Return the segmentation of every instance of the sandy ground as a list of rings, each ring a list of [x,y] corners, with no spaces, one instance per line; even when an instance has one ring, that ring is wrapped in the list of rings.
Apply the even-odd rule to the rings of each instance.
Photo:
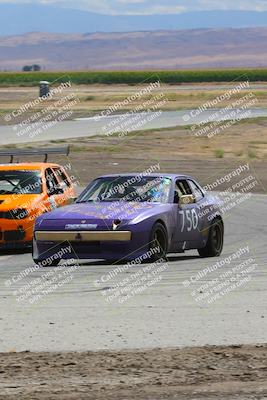
[[[150,167],[159,163],[161,173],[168,173],[187,174],[196,178],[203,186],[233,171],[241,165],[249,164],[250,172],[255,175],[260,184],[251,189],[253,193],[267,193],[267,119],[246,121],[235,125],[223,133],[210,139],[206,137],[195,137],[190,128],[179,127],[175,128],[137,132],[133,132],[121,139],[117,134],[110,137],[102,136],[97,136],[64,140],[56,140],[38,143],[38,148],[70,145],[71,151],[69,157],[50,157],[50,160],[64,165],[70,163],[72,172],[82,186],[86,186],[93,178],[104,174],[115,173],[143,172]],[[17,145],[16,148],[28,148],[37,147],[36,144],[29,143],[25,145]],[[225,181],[217,189],[221,191],[229,189],[229,184]],[[40,157],[34,158],[32,156],[19,161],[41,161]],[[10,160],[5,157],[1,157],[0,162],[4,163]],[[12,146],[2,146],[0,150],[5,150]]]
[[[266,173],[267,167],[267,161],[235,159],[218,159],[210,157],[205,158],[201,157],[195,157],[177,156],[177,159],[164,157],[160,157],[152,159],[146,158],[145,154],[137,154],[134,158],[135,152],[130,152],[127,159],[127,154],[123,154],[119,157],[104,152],[100,154],[89,154],[86,152],[72,153],[69,158],[72,168],[74,174],[81,186],[85,186],[94,178],[101,175],[108,174],[138,172],[142,172],[159,163],[161,173],[169,173],[186,174],[194,177],[203,186],[212,183],[235,170],[240,166],[248,163],[250,170],[248,173],[244,173],[240,176],[240,180],[245,177],[251,174],[256,177],[258,184],[250,190],[255,193],[267,194],[267,177]],[[233,184],[233,179],[230,184],[225,182],[218,186],[219,191],[225,191]],[[61,162],[64,166],[66,162],[62,156]]]
[[[176,349],[110,352],[60,353],[32,353],[28,352],[1,354],[0,363],[0,399],[45,400],[112,399],[121,400],[144,399],[148,400],[167,399],[195,400],[200,399],[232,399],[265,399],[267,395],[267,345],[250,346],[211,347]]]
[[[98,137],[74,139],[40,143],[40,147],[71,145],[71,150],[69,158],[59,156],[55,161],[64,165],[69,162],[72,167],[71,172],[77,179],[81,186],[85,186],[94,178],[103,174],[118,173],[143,172],[150,167],[159,164],[161,173],[187,174],[194,177],[204,186],[234,171],[241,165],[249,164],[249,173],[255,176],[259,183],[251,191],[255,193],[267,193],[267,121],[261,119],[260,121],[244,122],[234,126],[222,135],[209,139],[204,137],[196,138],[189,129],[182,128],[166,129],[143,132],[133,133],[122,139],[118,137]],[[229,189],[229,183],[224,182],[216,189],[222,191]],[[1,162],[5,162],[6,158],[1,158]],[[249,174],[243,174],[240,179]]]
[[[74,151],[82,151],[86,150],[90,153],[100,153],[105,152],[114,157],[121,158],[126,155],[126,158],[145,159],[155,159],[174,160],[178,161],[184,158],[199,159],[208,158],[219,158],[239,160],[245,159],[252,160],[267,160],[267,118],[260,118],[258,119],[243,121],[229,128],[221,133],[210,138],[204,136],[196,137],[193,131],[188,127],[178,127],[157,129],[131,132],[126,136],[121,137],[116,134],[109,136],[97,136],[85,138],[69,139],[65,143],[71,144]],[[217,154],[219,150],[223,154]],[[63,144],[64,140],[58,141]]]

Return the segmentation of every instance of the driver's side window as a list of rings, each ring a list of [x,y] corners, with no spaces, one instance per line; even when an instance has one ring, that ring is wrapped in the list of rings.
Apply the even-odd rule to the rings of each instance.
[[[177,180],[176,183],[175,188],[174,203],[179,203],[179,198],[180,200],[181,196],[188,195],[192,194],[192,192],[189,185],[188,184],[186,180]]]
[[[52,170],[52,169],[49,168],[45,170],[46,183],[48,195],[53,195],[53,194],[58,187],[58,183],[54,174]]]
[[[197,202],[203,199],[204,196],[201,190],[193,181],[189,180],[188,182],[191,188],[193,194],[196,200],[196,202]]]

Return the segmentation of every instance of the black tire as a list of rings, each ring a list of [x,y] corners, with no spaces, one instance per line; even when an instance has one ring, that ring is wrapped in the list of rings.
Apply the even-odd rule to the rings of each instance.
[[[35,264],[36,264],[40,267],[50,267],[48,266],[54,267],[58,265],[60,261],[60,259],[52,259],[48,257],[49,258],[35,258],[39,256],[37,249],[36,243],[35,239],[33,239],[32,246],[32,258]]]
[[[219,257],[223,249],[224,239],[224,227],[223,222],[219,219],[217,219],[212,222],[212,224],[209,229],[208,240],[206,245],[204,248],[198,249],[198,252],[201,257]]]
[[[156,260],[162,259],[166,259],[166,255],[168,250],[168,234],[164,225],[158,222],[153,227],[151,231],[150,240],[150,246],[149,250],[155,250],[154,254],[152,254],[149,260],[151,262],[158,261]]]
[[[33,259],[34,263],[41,267],[54,267],[58,266],[58,265],[60,261],[60,259],[50,261],[46,263],[44,262],[47,260]]]

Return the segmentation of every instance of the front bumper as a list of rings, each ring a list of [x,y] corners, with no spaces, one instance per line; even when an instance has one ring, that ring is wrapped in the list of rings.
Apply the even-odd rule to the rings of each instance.
[[[147,252],[149,247],[149,232],[146,231],[133,229],[134,230],[116,231],[109,230],[89,231],[65,231],[37,230],[34,232],[33,249],[33,255],[35,260],[43,260],[49,258],[62,249],[70,247],[70,250],[62,255],[61,259],[98,259],[117,260],[126,259],[132,260]]]
[[[18,225],[14,222],[5,227],[4,223],[0,228],[0,249],[18,249],[27,247],[31,246],[32,242],[32,225],[30,227],[23,223]]]
[[[0,231],[0,240],[4,242],[4,243],[9,242],[13,242],[22,241],[25,239],[26,233],[23,229],[16,229],[18,230],[14,230]]]
[[[18,221],[12,220],[1,219],[0,228],[0,248],[5,248],[10,249],[14,248],[27,247],[32,240],[33,230],[33,222],[28,219]]]
[[[19,242],[0,242],[0,249],[1,251],[10,250],[16,250],[31,249],[32,247],[32,241],[21,241]]]

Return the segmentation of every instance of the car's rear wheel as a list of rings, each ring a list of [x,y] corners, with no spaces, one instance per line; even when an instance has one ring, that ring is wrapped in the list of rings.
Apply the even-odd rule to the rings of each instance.
[[[208,240],[206,245],[203,249],[198,249],[198,252],[201,257],[213,257],[220,256],[221,253],[223,249],[224,237],[224,228],[223,223],[220,219],[216,219],[212,224],[209,230]]]
[[[166,258],[166,254],[168,250],[168,235],[166,229],[163,224],[159,223],[156,223],[153,227],[151,232],[150,241],[150,253],[152,253],[150,257],[150,261],[156,261],[163,258],[164,259]]]

